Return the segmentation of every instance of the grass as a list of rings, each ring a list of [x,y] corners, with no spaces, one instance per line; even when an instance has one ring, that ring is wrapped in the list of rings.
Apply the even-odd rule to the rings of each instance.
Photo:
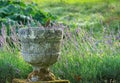
[[[58,17],[57,22],[63,23],[68,25],[73,29],[77,27],[77,26],[82,27],[84,27],[84,29],[91,29],[91,25],[95,26],[96,24],[96,27],[92,30],[96,30],[93,32],[97,33],[95,32],[101,32],[99,33],[103,32],[101,30],[100,22],[105,25],[108,25],[110,29],[116,30],[117,31],[119,27],[120,21],[120,12],[119,10],[120,6],[120,2],[111,0],[107,1],[109,0],[104,1],[102,0],[77,0],[73,2],[71,1],[73,0],[68,0],[65,2],[60,2],[60,0],[55,0],[51,2],[47,0],[48,1],[45,0],[41,1],[37,1],[37,3],[39,3],[40,8],[47,12],[49,12]],[[66,0],[62,0],[64,1]],[[81,2],[82,1],[84,2]]]
[[[119,8],[120,6],[120,2],[111,0],[103,0],[96,0],[75,0],[77,1],[69,0],[53,0],[52,2],[49,0],[33,0],[36,2],[41,5],[40,6],[40,7],[43,11],[53,13],[51,14],[57,16],[57,22],[67,25],[67,28],[64,28],[64,35],[65,37],[63,42],[62,43],[62,50],[61,48],[62,53],[57,63],[52,66],[51,69],[55,74],[58,77],[62,79],[67,79],[71,81],[71,83],[107,83],[107,81],[110,81],[114,83],[119,83],[120,81],[120,29],[120,15],[119,17],[120,12]],[[5,83],[5,81],[9,81],[8,75],[12,78],[17,77],[22,78],[26,78],[28,73],[31,71],[31,66],[30,66],[24,62],[18,51],[14,53],[0,51],[0,70],[3,72],[0,72],[0,76],[3,80],[0,79],[0,83]],[[15,74],[15,69],[19,69],[20,70],[19,75]],[[29,1],[30,3],[30,0],[26,0],[27,2]],[[9,65],[13,65],[10,68]],[[6,72],[7,70],[7,73],[3,73]]]
[[[12,79],[16,77],[17,78],[26,78],[26,77],[31,70],[32,69],[31,66],[30,66],[24,62],[23,58],[21,56],[18,51],[17,51],[13,53],[6,51],[0,51],[0,83],[12,83]]]
[[[103,81],[112,79],[117,82],[114,83],[119,83],[120,79],[119,78],[119,74],[120,72],[118,72],[120,67],[119,62],[120,64],[120,60],[118,60],[120,56],[119,55],[119,46],[116,46],[116,40],[112,40],[112,44],[108,43],[109,39],[111,39],[109,36],[108,40],[105,38],[104,37],[98,40],[99,39],[94,38],[94,35],[90,35],[90,34],[81,29],[78,35],[75,34],[75,33],[71,36],[69,37],[71,38],[70,40],[68,36],[68,39],[64,40],[65,42],[65,44],[62,50],[62,54],[61,58],[58,63],[55,64],[53,68],[52,68],[54,72],[55,72],[57,76],[64,79],[68,79],[73,83],[106,83]],[[107,34],[105,34],[102,36],[106,35],[107,37]],[[69,33],[68,31],[67,33]]]

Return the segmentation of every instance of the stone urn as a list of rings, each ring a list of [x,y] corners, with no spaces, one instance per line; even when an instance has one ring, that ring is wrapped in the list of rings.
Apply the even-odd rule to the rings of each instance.
[[[27,63],[31,64],[33,68],[33,72],[28,75],[27,81],[31,82],[42,81],[47,81],[56,80],[56,79],[53,73],[50,72],[49,67],[51,65],[52,65],[57,62],[58,56],[59,58],[60,52],[61,42],[63,37],[63,33],[62,29],[58,28],[50,28],[44,29],[46,28],[41,28],[37,27],[39,28],[20,28],[18,33],[21,45],[21,52],[24,59]]]

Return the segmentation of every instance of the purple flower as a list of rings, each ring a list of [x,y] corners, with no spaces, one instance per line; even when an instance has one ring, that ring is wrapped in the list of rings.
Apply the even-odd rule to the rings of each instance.
[[[4,24],[2,24],[1,33],[2,36],[5,40],[6,38],[6,29]]]
[[[77,28],[76,31],[76,35],[79,35],[80,31],[80,28]]]
[[[17,42],[18,40],[18,38],[16,32],[16,28],[14,27],[12,28],[11,29],[11,37],[14,42]]]
[[[0,46],[3,46],[5,42],[4,38],[1,36],[0,37]]]
[[[77,50],[79,50],[79,44],[74,34],[73,38],[74,36],[74,41],[76,49]]]
[[[117,39],[119,42],[120,38],[120,32],[119,32],[116,37],[116,41]]]
[[[19,74],[20,72],[21,71],[17,68],[16,70],[16,74]]]

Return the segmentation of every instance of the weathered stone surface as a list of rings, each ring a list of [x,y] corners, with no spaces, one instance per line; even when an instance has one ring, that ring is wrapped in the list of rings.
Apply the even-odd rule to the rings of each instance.
[[[25,80],[17,79],[13,79],[13,83],[70,83],[70,81],[66,80],[61,80],[49,81],[44,81],[32,82],[28,82],[24,79]]]
[[[33,81],[31,82],[35,82],[39,80],[40,81],[52,81],[56,80],[56,79],[55,75],[51,72],[50,73],[49,69],[42,69],[41,67],[40,71],[35,70],[28,75],[27,79],[29,82]]]
[[[60,54],[60,46],[63,35],[62,30],[60,29],[48,29],[32,28],[21,28],[19,31],[19,38],[21,42],[21,46],[22,50],[21,52],[23,57],[25,61],[33,65],[36,65],[34,64],[41,66],[48,66],[54,64],[57,60],[57,59]]]
[[[31,64],[33,68],[33,71],[31,75],[29,77],[28,75],[29,80],[33,82],[34,81],[40,81],[42,80],[43,82],[42,78],[45,78],[45,82],[47,79],[47,77],[53,80],[54,74],[50,73],[51,72],[45,73],[43,73],[41,70],[41,69],[45,71],[49,71],[49,68],[48,67],[53,64],[57,61],[58,57],[60,54],[60,47],[63,35],[63,33],[62,29],[58,28],[54,29],[35,28],[20,28],[18,34],[19,34],[19,38],[21,43],[21,52],[23,57],[26,62]],[[42,72],[43,74],[41,74]]]
[[[25,80],[17,79],[13,79],[13,83],[71,83],[67,80],[61,80],[49,81],[44,81],[32,82],[28,82]]]

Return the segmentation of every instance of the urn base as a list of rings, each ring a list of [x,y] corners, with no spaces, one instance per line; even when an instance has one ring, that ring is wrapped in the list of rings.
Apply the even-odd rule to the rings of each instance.
[[[30,73],[27,78],[27,81],[30,82],[43,81],[52,81],[56,80],[56,79],[55,75],[51,72],[50,71],[48,68],[35,68],[32,70],[34,71]]]
[[[48,81],[44,81],[32,82],[27,82],[27,80],[23,79],[13,79],[13,82],[11,83],[71,83],[67,80],[60,80]]]

